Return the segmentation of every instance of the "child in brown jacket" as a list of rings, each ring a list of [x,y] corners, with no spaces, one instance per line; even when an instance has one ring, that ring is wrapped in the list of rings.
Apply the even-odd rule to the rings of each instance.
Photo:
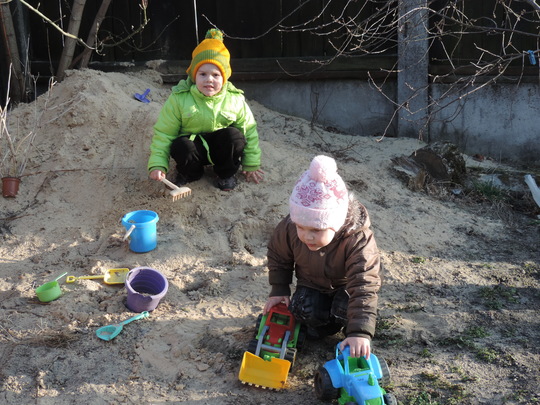
[[[339,332],[344,326],[346,338],[341,344],[342,349],[348,344],[351,356],[369,358],[376,323],[378,292],[381,284],[380,271],[381,265],[380,256],[373,233],[370,228],[370,219],[366,208],[354,198],[337,172],[336,162],[328,156],[317,156],[312,161],[309,169],[301,175],[294,188],[289,201],[290,214],[277,225],[268,246],[268,263],[271,291],[263,311],[264,315],[276,304],[284,302],[298,321],[308,326],[308,338],[320,338]],[[293,281],[293,273],[297,277],[296,288],[291,300],[291,285]]]

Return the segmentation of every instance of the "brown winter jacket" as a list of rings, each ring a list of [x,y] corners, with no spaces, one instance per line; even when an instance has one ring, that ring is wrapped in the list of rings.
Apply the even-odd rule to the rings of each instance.
[[[348,306],[346,336],[352,336],[373,338],[375,331],[378,298],[377,293],[381,285],[380,268],[380,254],[373,234],[370,228],[370,219],[366,208],[351,196],[346,222],[338,231],[330,244],[317,251],[310,251],[306,245],[299,240],[295,225],[288,215],[277,225],[268,246],[268,254],[269,282],[271,286],[270,296],[290,296],[291,292],[290,286],[293,280],[293,272],[296,276],[297,284],[316,289],[324,293],[332,293],[344,286],[350,297]]]

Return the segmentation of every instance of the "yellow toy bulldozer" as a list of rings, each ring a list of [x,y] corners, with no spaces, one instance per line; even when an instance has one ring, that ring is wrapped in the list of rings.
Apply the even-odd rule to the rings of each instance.
[[[238,379],[243,383],[265,388],[278,389],[284,388],[290,370],[296,358],[297,349],[301,348],[305,339],[305,333],[301,325],[297,323],[285,304],[278,304],[272,308],[268,314],[258,318],[256,326],[257,332],[255,338],[250,341],[248,348],[243,357]]]

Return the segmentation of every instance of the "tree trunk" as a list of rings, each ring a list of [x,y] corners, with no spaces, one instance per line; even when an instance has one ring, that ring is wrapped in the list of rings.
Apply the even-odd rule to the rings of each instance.
[[[16,35],[11,14],[9,2],[2,2],[0,5],[0,21],[4,29],[2,41],[5,43],[7,68],[13,67],[14,74],[11,78],[11,82],[9,86],[10,90],[10,98],[15,104],[21,101],[24,87],[24,76],[17,43]]]
[[[101,5],[97,13],[93,24],[91,28],[86,42],[89,47],[94,47],[95,43],[96,36],[100,26],[105,16],[109,6],[112,0],[103,0]],[[92,53],[92,49],[86,48],[83,51],[80,66],[82,68],[87,68]]]
[[[70,37],[66,37],[64,46],[59,63],[56,78],[58,82],[62,81],[65,76],[65,70],[70,66],[74,53],[77,40]],[[79,30],[86,0],[74,0],[72,11],[68,28],[68,33],[77,38],[79,34]]]

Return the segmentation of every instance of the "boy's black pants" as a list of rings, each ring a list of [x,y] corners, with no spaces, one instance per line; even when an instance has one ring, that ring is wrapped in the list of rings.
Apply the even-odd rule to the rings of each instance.
[[[338,289],[334,294],[326,294],[312,288],[298,285],[292,297],[289,309],[294,316],[296,320],[312,328],[321,337],[337,333],[347,322],[347,311],[349,296],[344,288]]]
[[[204,173],[204,166],[213,165],[214,172],[219,178],[224,179],[233,176],[239,169],[243,152],[246,145],[245,137],[241,131],[233,127],[229,127],[211,133],[198,135],[191,141],[189,136],[179,137],[172,142],[170,152],[171,156],[176,162],[177,173],[182,176],[188,181],[194,181],[200,179]],[[207,150],[204,142],[209,146]]]

